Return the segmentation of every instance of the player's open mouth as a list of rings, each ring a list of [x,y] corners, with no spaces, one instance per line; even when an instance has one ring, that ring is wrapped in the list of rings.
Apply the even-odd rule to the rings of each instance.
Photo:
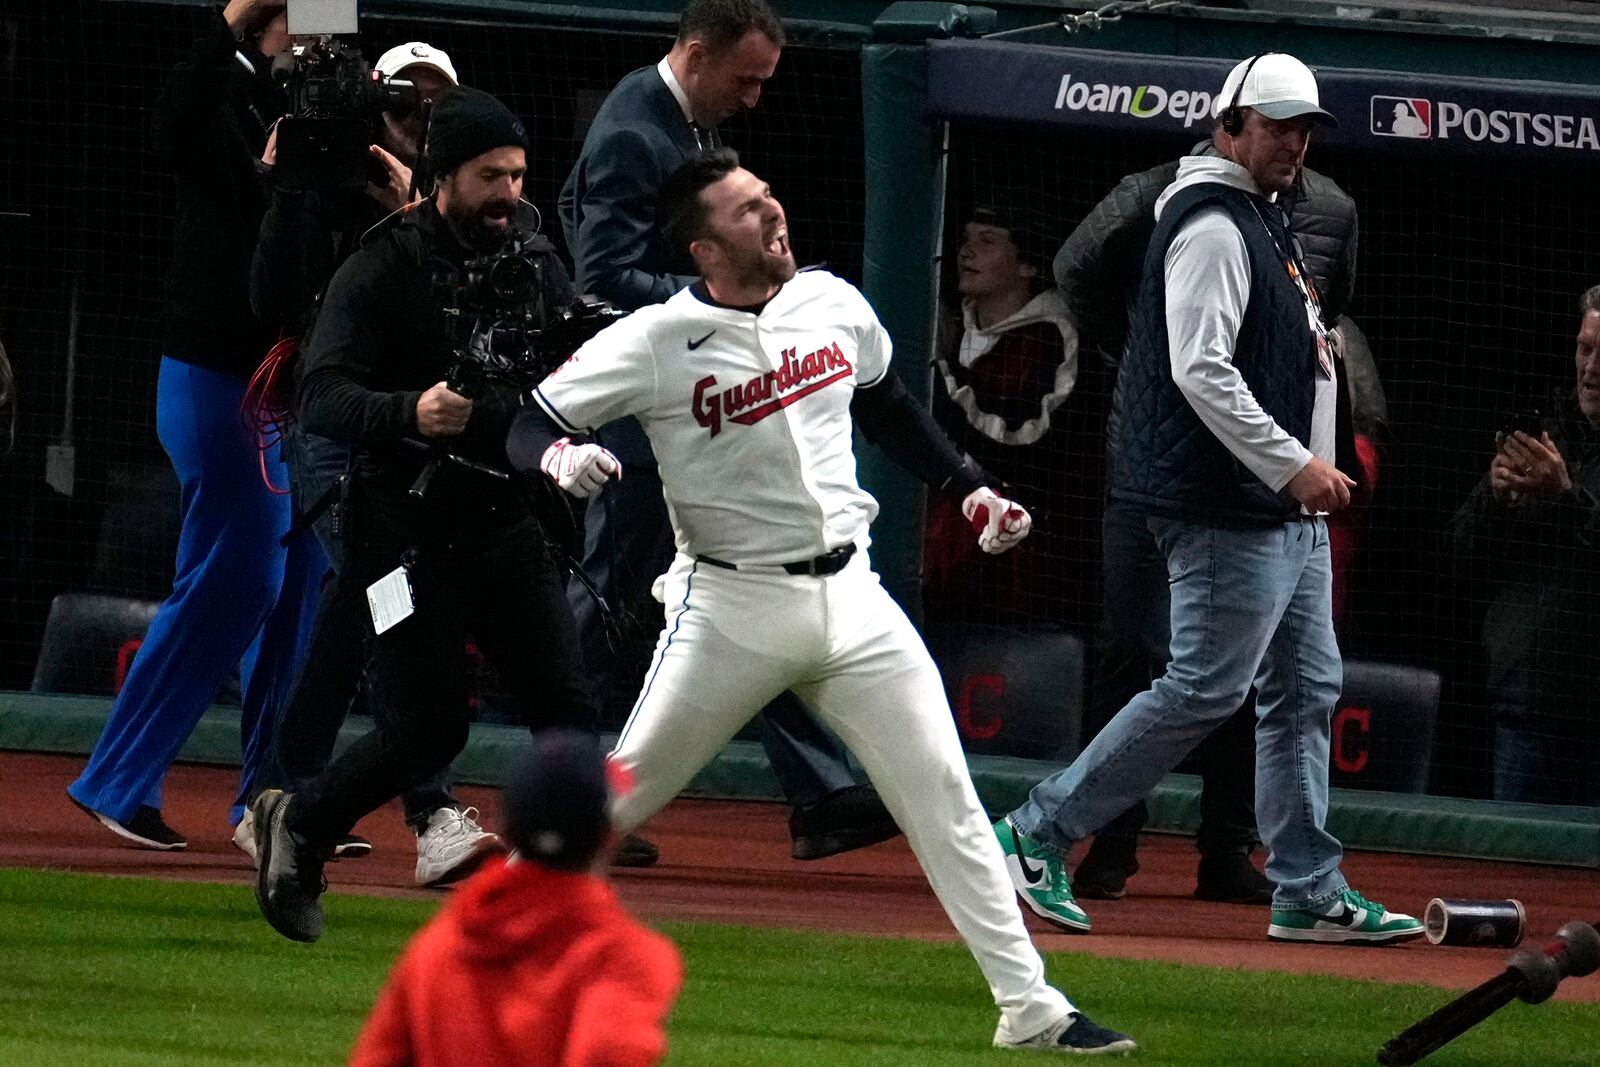
[[[786,227],[779,227],[768,240],[765,249],[768,254],[776,256],[785,256],[789,254],[789,247]]]

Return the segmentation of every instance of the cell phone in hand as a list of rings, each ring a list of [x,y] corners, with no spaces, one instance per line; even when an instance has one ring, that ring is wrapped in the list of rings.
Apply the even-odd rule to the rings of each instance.
[[[1501,431],[1504,436],[1508,437],[1518,431],[1526,434],[1535,440],[1539,440],[1544,430],[1544,423],[1543,416],[1538,410],[1510,416],[1502,426]]]

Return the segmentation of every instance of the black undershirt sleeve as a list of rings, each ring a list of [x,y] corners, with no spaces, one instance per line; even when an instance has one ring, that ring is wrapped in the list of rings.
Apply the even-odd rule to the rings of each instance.
[[[856,389],[850,407],[852,417],[864,436],[904,469],[931,487],[956,493],[963,497],[995,480],[970,457],[963,455],[925,409],[916,403],[893,374],[887,374],[875,385]]]
[[[540,463],[546,450],[559,439],[571,436],[534,401],[530,399],[524,404],[512,422],[506,446],[507,456],[513,468],[523,474],[540,474]]]

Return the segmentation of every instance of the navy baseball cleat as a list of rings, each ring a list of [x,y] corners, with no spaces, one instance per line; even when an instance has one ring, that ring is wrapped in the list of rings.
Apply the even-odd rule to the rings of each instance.
[[[1135,1041],[1129,1036],[1098,1025],[1080,1012],[1072,1012],[1038,1034],[1019,1040],[1011,1040],[1004,1032],[1004,1025],[997,1031],[994,1041],[995,1047],[1048,1051],[1084,1055],[1112,1055],[1130,1052],[1137,1047]]]

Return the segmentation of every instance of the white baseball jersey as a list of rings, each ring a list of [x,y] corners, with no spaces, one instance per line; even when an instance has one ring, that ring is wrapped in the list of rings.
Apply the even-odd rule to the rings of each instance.
[[[657,458],[679,551],[738,564],[782,564],[808,559],[864,538],[878,505],[857,483],[849,405],[856,387],[876,384],[888,370],[892,342],[863,295],[848,282],[824,271],[807,271],[792,279],[757,313],[715,306],[685,288],[663,304],[641,308],[593,338],[534,390],[535,402],[569,433],[586,433],[621,416],[638,416]]]

